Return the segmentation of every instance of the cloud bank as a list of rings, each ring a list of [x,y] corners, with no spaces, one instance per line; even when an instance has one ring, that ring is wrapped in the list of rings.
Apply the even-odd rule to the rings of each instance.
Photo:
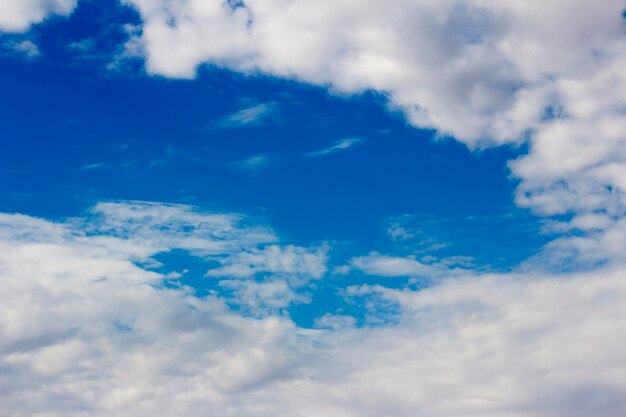
[[[187,287],[165,286],[169,274],[155,272],[146,260],[157,252],[185,248],[197,257],[226,256],[225,267],[240,263],[250,269],[237,283],[247,288],[237,300],[250,310],[279,308],[291,302],[286,274],[305,274],[317,279],[324,273],[324,249],[269,246],[263,250],[253,248],[276,237],[266,228],[243,224],[236,216],[198,212],[190,207],[129,202],[100,204],[84,217],[55,222],[14,214],[0,215],[0,368],[1,416],[195,416],[218,415],[243,417],[280,416],[395,417],[422,415],[437,417],[467,415],[503,417],[526,416],[623,416],[626,411],[626,284],[623,267],[608,267],[589,273],[551,276],[538,274],[457,276],[420,291],[369,286],[347,287],[345,297],[365,300],[364,307],[375,313],[392,308],[395,325],[356,328],[350,316],[323,315],[316,322],[326,330],[311,330],[298,327],[285,314],[243,315],[229,308],[224,297],[214,293],[199,298]],[[272,275],[266,281],[249,281],[249,275],[263,270]]]
[[[359,303],[374,316],[393,317],[392,322],[357,328],[351,316],[320,313],[318,331],[298,327],[288,318],[288,306],[308,301],[301,289],[326,276],[326,249],[283,245],[269,227],[248,224],[238,215],[200,212],[188,206],[138,203],[101,203],[83,218],[55,222],[14,214],[0,214],[0,368],[1,416],[154,416],[389,416],[622,416],[626,414],[626,286],[623,254],[626,247],[626,47],[622,0],[466,1],[248,0],[244,3],[213,0],[125,0],[139,10],[144,26],[130,41],[133,50],[144,54],[148,73],[190,79],[201,64],[217,65],[246,73],[262,73],[294,79],[350,94],[372,89],[387,96],[390,107],[401,110],[412,124],[437,130],[474,148],[528,142],[529,153],[510,164],[514,176],[520,180],[515,201],[542,215],[570,214],[571,219],[553,224],[563,235],[529,264],[530,273],[502,275],[450,273],[417,260],[377,254],[353,258],[349,267],[388,277],[433,274],[438,284],[420,291],[356,285],[343,290],[347,302]],[[196,296],[191,288],[171,284],[172,275],[159,270],[154,255],[178,249],[214,265],[206,274],[230,293]],[[50,13],[68,15],[75,1],[7,1],[0,11],[0,31],[21,33]],[[228,127],[252,124],[268,110],[253,107],[223,118]],[[535,266],[553,263],[557,270],[588,270],[567,274],[541,274]]]

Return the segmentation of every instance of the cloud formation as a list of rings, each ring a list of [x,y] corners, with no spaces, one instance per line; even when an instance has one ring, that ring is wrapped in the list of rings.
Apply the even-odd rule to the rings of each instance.
[[[511,164],[512,173],[521,180],[516,202],[543,214],[586,213],[602,210],[621,216],[626,210],[624,192],[626,105],[626,39],[623,14],[626,4],[623,0],[592,2],[581,0],[549,0],[538,4],[523,2],[437,0],[373,2],[352,1],[248,0],[245,4],[195,0],[168,2],[146,0],[126,0],[136,6],[144,20],[143,32],[132,40],[144,49],[148,72],[173,77],[193,77],[198,66],[206,62],[244,72],[260,72],[326,86],[348,94],[373,89],[387,95],[391,107],[401,109],[415,126],[432,128],[474,147],[530,141],[530,153]]]
[[[473,147],[530,142],[529,153],[511,164],[512,174],[520,180],[516,200],[518,204],[545,215],[572,213],[583,216],[598,212],[621,218],[626,212],[625,149],[626,66],[625,1],[550,0],[535,4],[520,1],[474,0],[438,0],[371,2],[356,1],[254,0],[231,2],[219,0],[123,0],[137,9],[144,24],[130,35],[129,48],[145,57],[147,72],[170,77],[192,78],[201,64],[217,65],[246,73],[263,73],[328,87],[349,94],[373,89],[387,95],[390,107],[402,110],[413,125],[436,129],[439,135],[450,136]],[[38,1],[7,1],[0,13],[0,31],[23,31],[50,13],[69,14],[76,2],[69,0]],[[216,122],[218,127],[245,126],[261,122],[272,109],[265,103],[243,109]]]
[[[358,328],[350,316],[323,315],[315,322],[324,331],[299,328],[282,314],[243,316],[227,307],[226,300],[215,293],[199,299],[185,287],[173,288],[160,285],[168,277],[142,266],[138,260],[172,247],[187,248],[200,257],[272,238],[256,226],[239,224],[230,215],[202,213],[189,207],[138,203],[102,203],[85,217],[56,222],[15,214],[0,214],[0,368],[1,416],[146,416],[161,415],[190,417],[212,415],[255,417],[274,415],[313,417],[322,415],[366,417],[424,415],[439,417],[474,415],[499,417],[560,415],[621,417],[626,411],[626,339],[626,270],[616,267],[569,275],[528,274],[459,276],[420,291],[369,286],[349,287],[345,296],[362,297],[365,308],[374,310],[392,307],[395,325]],[[251,311],[279,309],[298,296],[277,278],[241,287],[239,301]],[[273,270],[289,272],[303,264],[290,260],[303,249],[291,248],[256,251],[239,261],[269,270],[270,258],[286,256]]]
[[[0,10],[0,31],[11,32],[23,32],[29,29],[32,24],[37,23],[41,21],[51,14],[64,15],[69,15],[76,6],[77,0],[3,0]]]

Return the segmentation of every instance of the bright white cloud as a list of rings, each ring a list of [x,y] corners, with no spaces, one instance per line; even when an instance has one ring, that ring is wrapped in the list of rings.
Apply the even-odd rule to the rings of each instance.
[[[454,277],[422,291],[396,290],[363,285],[347,292],[369,299],[364,307],[374,309],[391,304],[398,306],[395,326],[358,328],[349,316],[323,315],[315,323],[326,330],[302,330],[282,315],[245,318],[229,310],[222,299],[214,294],[199,299],[183,289],[168,289],[157,285],[165,277],[136,265],[136,256],[169,246],[198,248],[197,237],[206,241],[232,239],[247,242],[246,229],[255,235],[255,227],[241,226],[236,234],[227,215],[202,213],[183,206],[106,203],[84,218],[55,223],[20,215],[0,215],[0,416],[149,416],[160,415],[193,417],[211,415],[246,417],[284,416],[403,417],[410,415],[503,417],[590,416],[622,417],[626,411],[626,285],[624,268],[610,268],[572,275],[491,275]],[[242,287],[239,298],[253,309],[280,309],[295,296],[282,281],[270,281]],[[289,258],[294,254],[285,249],[272,254]]]
[[[0,31],[11,32],[24,32],[33,24],[41,21],[51,14],[64,15],[69,15],[73,10],[76,5],[77,0],[3,0],[0,9]]]
[[[291,78],[349,93],[373,89],[387,95],[391,107],[402,110],[412,124],[436,129],[441,135],[449,135],[473,147],[530,141],[530,153],[511,165],[514,176],[521,180],[517,195],[517,203],[543,214],[574,213],[584,216],[601,210],[622,217],[626,211],[626,113],[626,37],[623,13],[626,1],[550,0],[539,2],[484,0],[395,0],[387,1],[337,0],[247,0],[243,6],[219,0],[179,0],[175,1],[125,0],[138,8],[144,21],[143,32],[132,39],[132,45],[142,45],[149,72],[174,77],[193,77],[198,66],[206,62],[249,73],[258,71],[277,76]]]

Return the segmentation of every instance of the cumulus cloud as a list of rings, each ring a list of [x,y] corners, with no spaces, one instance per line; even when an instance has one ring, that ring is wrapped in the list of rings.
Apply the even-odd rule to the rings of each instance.
[[[0,10],[0,31],[11,32],[24,32],[33,24],[41,21],[51,14],[64,15],[68,15],[72,12],[76,5],[77,0],[3,0]]]
[[[511,164],[512,174],[520,180],[516,200],[518,204],[545,215],[568,213],[587,215],[601,210],[622,217],[626,211],[625,155],[626,107],[626,38],[623,13],[625,0],[594,2],[583,0],[550,0],[539,3],[489,0],[439,0],[368,2],[359,1],[251,0],[241,3],[195,0],[175,1],[125,0],[138,9],[144,21],[143,31],[130,42],[141,45],[149,72],[172,77],[192,78],[198,66],[207,63],[248,73],[259,72],[325,86],[349,94],[373,89],[387,95],[391,107],[402,111],[413,125],[437,129],[439,135],[451,136],[472,147],[529,142],[531,152]]]
[[[316,320],[317,330],[302,329],[282,314],[243,316],[216,293],[200,298],[185,289],[159,285],[167,276],[142,267],[135,259],[169,247],[189,248],[198,256],[216,252],[216,247],[241,247],[258,240],[256,227],[237,223],[230,215],[199,212],[189,207],[138,203],[102,203],[85,217],[56,222],[15,214],[0,215],[0,368],[1,416],[151,416],[155,415],[264,417],[268,415],[362,417],[425,415],[436,417],[471,415],[491,417],[564,415],[622,417],[626,411],[626,339],[626,285],[624,268],[604,268],[592,272],[562,275],[523,274],[459,276],[420,291],[369,286],[351,287],[348,292],[368,299],[365,308],[396,305],[394,326],[357,327],[351,316],[326,314]],[[271,280],[239,287],[240,300],[251,309],[279,310],[295,296],[282,281]],[[298,249],[270,250],[272,257],[283,255],[289,260]],[[252,252],[262,260],[247,263],[267,265],[268,253]],[[235,286],[246,281],[230,280]],[[225,246],[222,241],[238,241]]]

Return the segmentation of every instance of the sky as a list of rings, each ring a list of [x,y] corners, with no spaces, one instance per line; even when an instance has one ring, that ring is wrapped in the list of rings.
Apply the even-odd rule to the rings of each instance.
[[[459,415],[489,417],[621,416],[626,415],[626,112],[626,1],[547,0],[537,4],[515,0],[317,0],[2,0],[0,7],[0,399],[0,416],[119,416],[450,417]]]

